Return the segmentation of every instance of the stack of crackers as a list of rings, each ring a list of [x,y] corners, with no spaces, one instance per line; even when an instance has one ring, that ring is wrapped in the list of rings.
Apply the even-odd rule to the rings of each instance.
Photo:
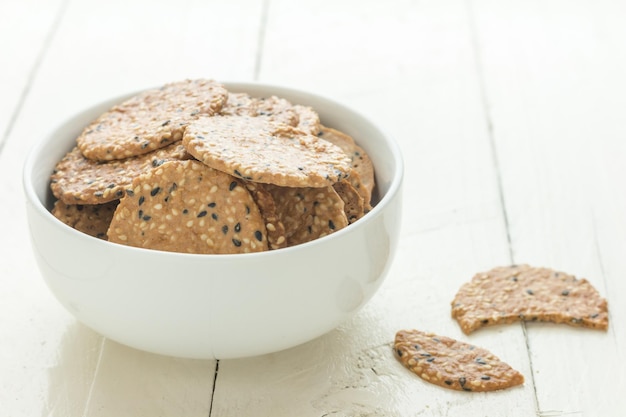
[[[136,95],[108,110],[87,126],[77,138],[75,147],[58,162],[51,177],[51,189],[56,201],[51,213],[63,222],[84,233],[113,242],[138,247],[175,252],[210,254],[246,253],[273,250],[308,242],[339,230],[358,220],[372,208],[375,183],[373,165],[365,151],[347,134],[323,125],[315,109],[274,96],[258,97],[228,91],[224,85],[212,80],[198,79],[171,83]]]

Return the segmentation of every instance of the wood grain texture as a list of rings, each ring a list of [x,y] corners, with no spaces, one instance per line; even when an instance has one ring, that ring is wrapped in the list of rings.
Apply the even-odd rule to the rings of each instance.
[[[626,246],[626,163],[626,80],[626,5],[611,0],[499,1],[489,0],[397,1],[314,0],[163,1],[53,1],[0,2],[0,54],[13,65],[0,65],[0,191],[4,204],[0,205],[0,341],[0,416],[92,416],[399,416],[486,415],[529,416],[617,416],[626,411],[626,306],[621,300],[626,292],[624,253]],[[198,361],[157,356],[122,346],[77,323],[49,293],[34,263],[23,206],[20,174],[27,151],[62,120],[86,106],[121,93],[193,77],[270,82],[311,90],[342,101],[371,117],[399,142],[405,158],[404,218],[399,250],[382,289],[355,318],[316,340],[283,352],[240,360]],[[450,303],[458,287],[477,272],[516,262],[556,268],[589,279],[609,302],[610,326],[608,333],[543,324],[497,326],[465,336],[450,316]],[[492,393],[462,393],[427,384],[404,368],[393,356],[392,343],[396,330],[414,328],[436,332],[487,348],[526,376],[524,386]]]
[[[614,392],[626,392],[625,373],[624,329],[619,323],[619,317],[624,317],[621,296],[626,290],[621,279],[608,275],[606,264],[612,264],[611,274],[624,273],[624,265],[618,266],[619,261],[600,248],[599,225],[607,221],[606,211],[615,209],[624,192],[605,186],[624,174],[624,163],[611,168],[622,172],[607,172],[606,153],[624,156],[623,140],[626,129],[618,114],[623,114],[626,83],[622,78],[609,76],[614,71],[623,71],[626,64],[626,46],[613,37],[624,30],[617,16],[625,16],[626,8],[615,3],[554,2],[549,5],[537,2],[513,2],[505,9],[494,1],[476,1],[474,10],[487,96],[489,101],[495,146],[497,150],[514,261],[557,268],[588,279],[610,303],[610,332],[593,332],[547,325],[527,325],[528,339],[539,412],[558,412],[585,415],[614,415],[615,410],[626,410],[624,396],[615,397]],[[620,240],[626,231],[620,215],[611,220],[611,245],[603,233],[604,245],[626,248]],[[574,380],[578,389],[566,389]]]

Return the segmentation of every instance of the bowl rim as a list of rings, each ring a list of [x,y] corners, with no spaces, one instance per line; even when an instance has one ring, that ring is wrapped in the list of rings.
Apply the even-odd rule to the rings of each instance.
[[[247,88],[262,88],[269,91],[278,96],[283,95],[303,95],[311,97],[315,101],[325,101],[346,111],[367,122],[378,131],[393,158],[394,163],[387,190],[374,207],[362,218],[346,227],[333,233],[311,241],[278,250],[233,254],[199,254],[167,251],[122,245],[94,237],[76,230],[57,219],[46,207],[45,202],[40,199],[35,189],[33,174],[35,167],[35,161],[39,159],[43,150],[48,146],[52,139],[72,121],[81,117],[108,103],[118,102],[148,89],[157,87],[148,87],[102,99],[95,103],[69,116],[64,120],[60,122],[44,137],[38,140],[30,149],[24,161],[22,173],[22,183],[26,198],[38,214],[52,221],[55,227],[61,227],[67,232],[73,233],[87,239],[91,239],[107,246],[113,245],[121,250],[138,251],[143,254],[152,253],[162,256],[234,260],[243,258],[272,257],[285,255],[292,251],[296,251],[322,244],[329,239],[336,239],[361,227],[378,216],[400,190],[403,181],[404,171],[404,163],[400,146],[392,136],[369,117],[344,103],[340,100],[309,91],[280,84],[255,81],[218,80],[218,82],[230,90],[243,92]]]

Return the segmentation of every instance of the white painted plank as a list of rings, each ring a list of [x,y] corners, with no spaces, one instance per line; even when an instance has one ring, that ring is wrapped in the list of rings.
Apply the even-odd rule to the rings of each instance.
[[[114,416],[118,417],[153,416],[174,416],[207,417],[209,413],[216,362],[173,358],[142,352],[116,343],[108,341],[103,350],[97,376],[92,386],[85,415],[95,417]]]
[[[23,96],[29,88],[30,78],[43,56],[47,43],[54,34],[55,26],[63,11],[63,1],[57,0],[44,2],[39,0],[13,1],[0,1],[0,60],[2,68],[0,75],[0,144],[4,141],[10,130],[12,121],[22,101]]]
[[[276,2],[271,2],[260,79],[297,85],[335,97],[370,115],[399,140],[406,159],[405,213],[399,254],[379,294],[355,319],[315,341],[280,353],[244,360],[220,361],[212,416],[243,415],[353,416],[358,415],[397,416],[482,415],[488,413],[496,415],[527,416],[534,411],[534,392],[530,378],[524,387],[483,395],[449,391],[426,383],[404,369],[394,357],[391,346],[396,331],[408,327],[437,332],[486,347],[530,377],[527,351],[520,325],[465,337],[450,317],[450,303],[458,286],[479,270],[509,261],[506,235],[476,71],[465,4],[461,2],[434,3],[395,2],[393,8],[379,2]],[[295,11],[311,19],[293,20]]]
[[[626,411],[625,391],[626,357],[624,346],[626,330],[621,324],[626,317],[621,296],[625,293],[623,255],[626,226],[623,219],[624,195],[620,180],[626,173],[623,165],[625,128],[623,121],[626,87],[623,74],[626,69],[626,31],[623,24],[626,8],[619,2],[530,2],[526,1],[502,3],[484,0],[475,2],[476,27],[483,60],[484,75],[502,178],[515,261],[557,268],[589,279],[609,301],[611,322],[609,333],[546,325],[528,325],[528,334],[540,413],[570,413],[588,416],[615,415],[616,410]]]

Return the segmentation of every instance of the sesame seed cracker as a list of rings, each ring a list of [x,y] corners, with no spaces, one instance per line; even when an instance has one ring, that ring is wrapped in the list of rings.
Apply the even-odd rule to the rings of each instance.
[[[141,175],[135,179],[118,206],[108,231],[109,240],[116,243],[145,248],[175,252],[209,254],[227,254],[257,252],[268,250],[267,234],[263,218],[243,181],[209,167],[195,160],[182,161],[170,161]]]
[[[287,239],[287,246],[292,246],[310,241],[330,234],[347,226],[348,222],[344,209],[344,203],[332,186],[320,188],[305,188],[283,187],[268,185],[267,189],[273,196],[276,206],[278,217],[285,227],[285,235]]]
[[[199,80],[188,80],[167,84],[160,88],[144,91],[115,106],[103,114],[85,128],[77,139],[77,145],[86,158],[102,161],[116,160],[144,154],[171,144],[181,139],[186,124],[202,115],[210,116],[218,112],[226,101],[228,93],[222,85],[212,80],[197,79]]]
[[[54,205],[51,213],[62,222],[79,231],[87,234],[91,236],[106,240],[107,238],[107,230],[113,217],[114,212],[117,206],[119,201],[115,200],[107,203],[90,205],[71,204],[67,204],[57,199]]]
[[[528,265],[515,265],[504,267],[498,267],[488,271],[476,274],[471,281],[462,285],[452,302],[452,317],[456,319],[464,333],[468,334],[482,327],[499,324],[507,324],[520,321],[538,321],[563,323],[574,326],[604,330],[608,328],[608,303],[586,279],[579,279],[572,275],[546,268],[532,267]]]
[[[189,124],[183,137],[183,144],[190,153],[210,167],[249,181],[292,187],[325,187],[347,177],[350,167],[350,160],[339,147],[285,124],[272,122],[264,118],[243,116],[216,116],[203,118]]]
[[[365,213],[364,202],[363,198],[352,185],[348,178],[334,184],[333,187],[344,203],[344,211],[350,224],[361,218]]]
[[[68,152],[56,166],[51,177],[51,189],[54,196],[67,204],[100,204],[119,199],[123,197],[127,186],[132,182],[133,178],[151,168],[158,166],[166,161],[187,159],[191,157],[179,142],[166,147],[143,155],[122,160],[116,160],[105,162],[100,162],[85,158],[77,147]]]
[[[350,157],[352,170],[349,177],[353,186],[359,193],[363,197],[366,211],[371,210],[371,204],[372,194],[375,187],[375,181],[373,164],[369,156],[364,149],[359,146],[352,137],[343,132],[326,126],[322,126],[319,135],[319,137],[332,143],[339,147]]]
[[[403,330],[396,333],[394,344],[394,351],[398,360],[412,372],[424,380],[444,388],[462,391],[486,392],[503,389],[523,384],[524,380],[523,375],[501,360],[486,349],[447,337],[417,330]]]

